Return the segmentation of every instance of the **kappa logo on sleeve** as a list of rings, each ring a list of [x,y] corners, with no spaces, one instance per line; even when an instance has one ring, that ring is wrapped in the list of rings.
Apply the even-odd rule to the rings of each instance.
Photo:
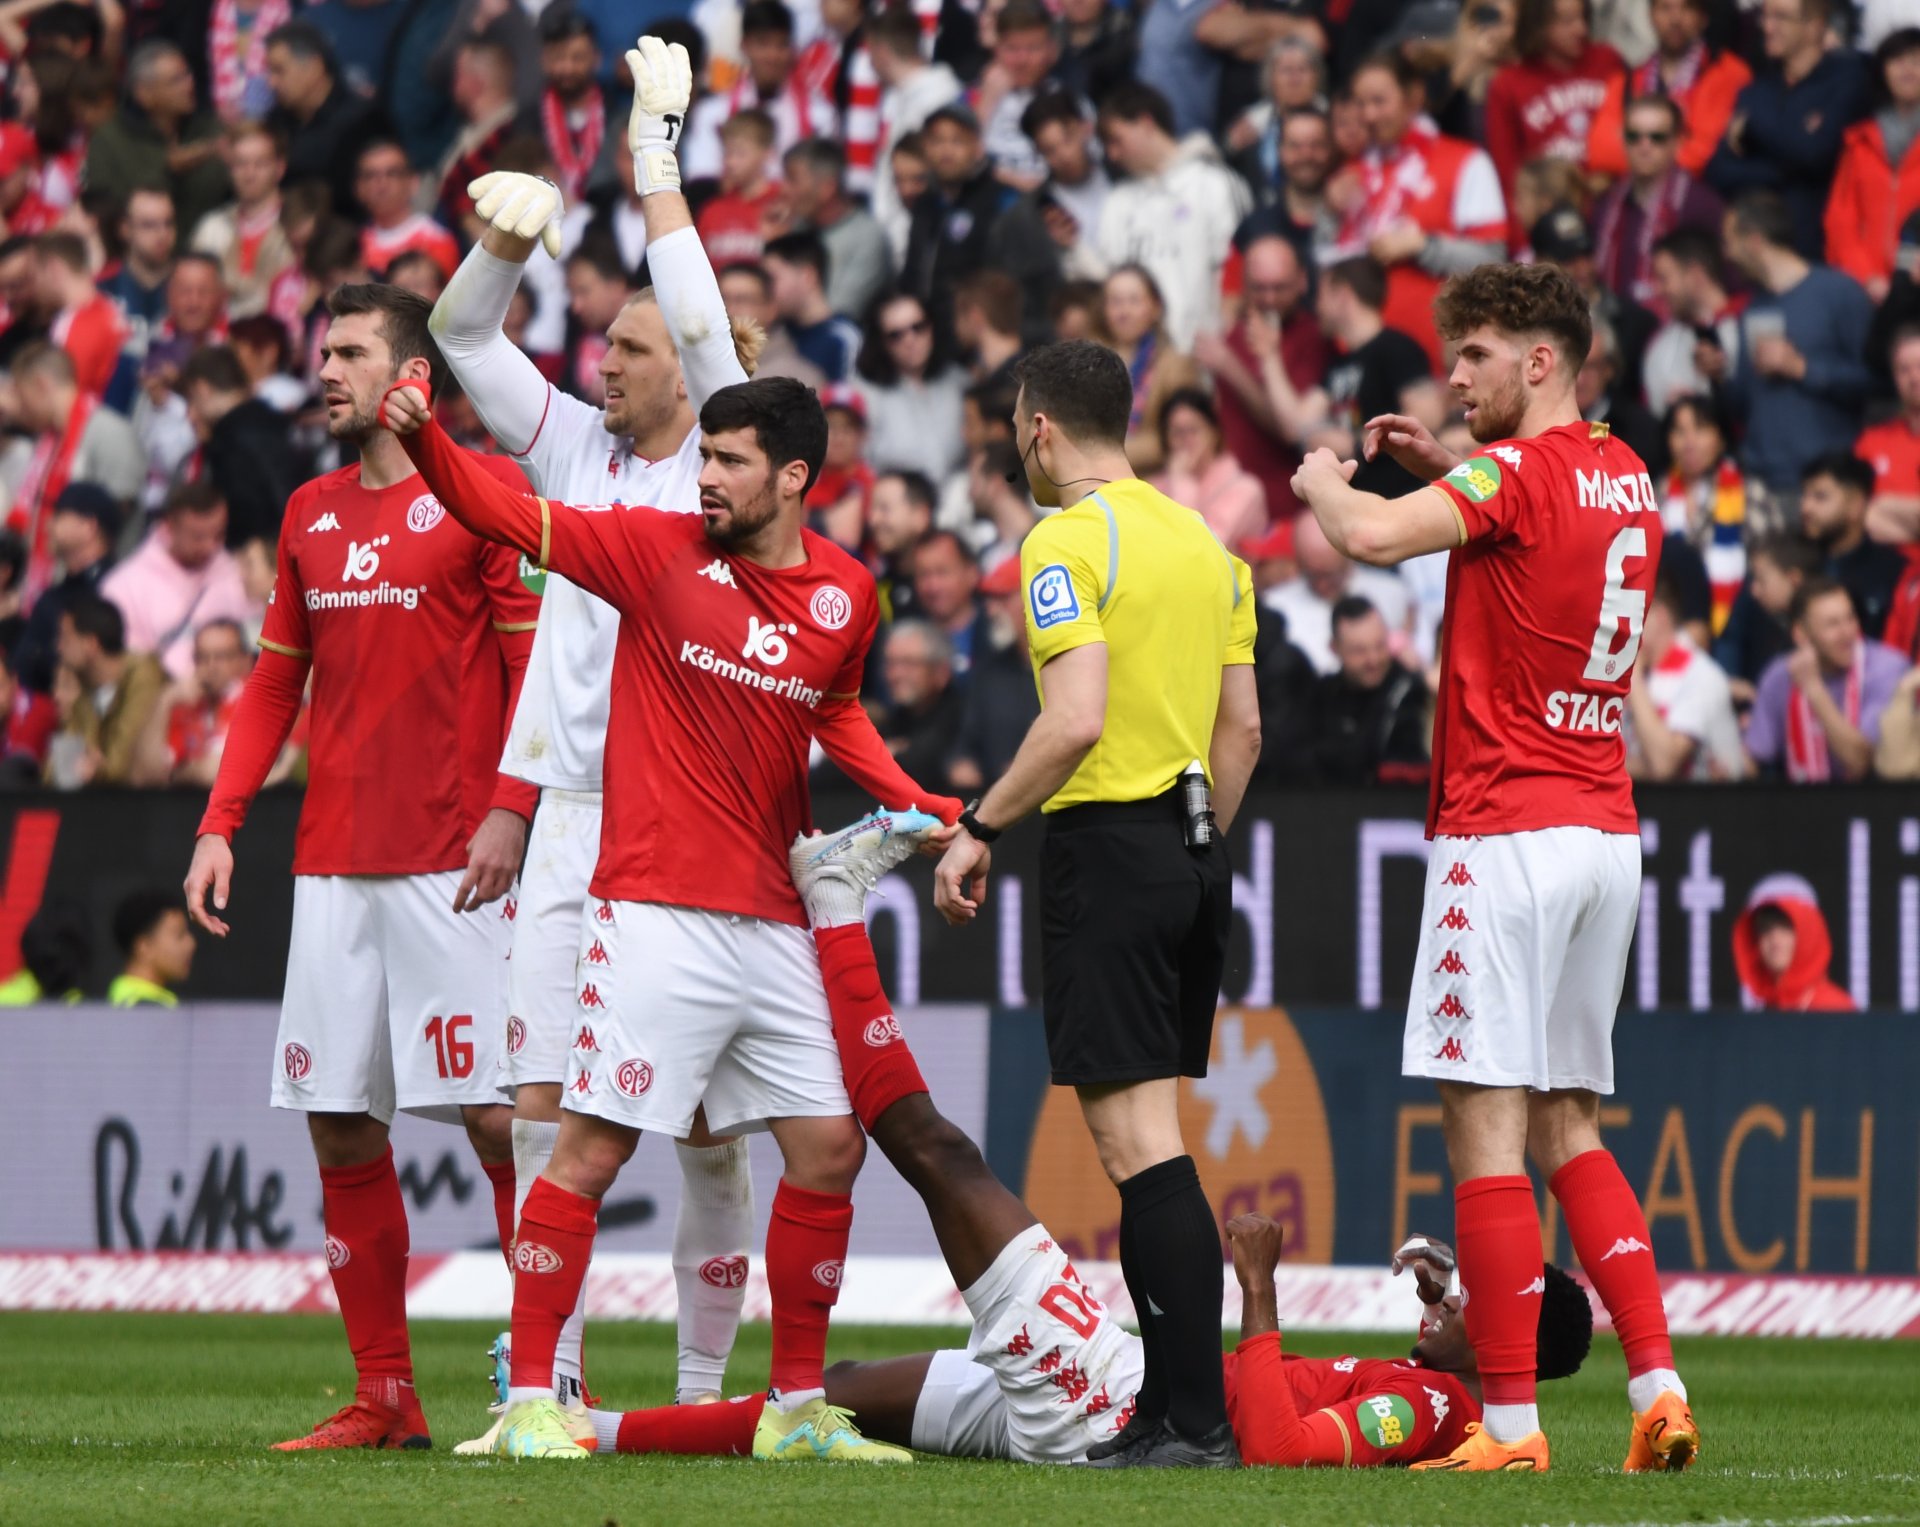
[[[1464,461],[1446,474],[1447,480],[1455,483],[1459,490],[1475,503],[1485,503],[1501,489],[1502,477],[1500,465],[1490,456],[1483,455]]]
[[[1081,608],[1068,571],[1062,564],[1049,564],[1039,569],[1030,581],[1029,600],[1034,626],[1041,631],[1057,624],[1079,618]]]

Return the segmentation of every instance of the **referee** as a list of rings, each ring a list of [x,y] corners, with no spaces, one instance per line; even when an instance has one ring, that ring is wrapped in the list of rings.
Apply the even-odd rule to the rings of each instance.
[[[1218,1334],[1224,1269],[1218,1227],[1178,1128],[1178,1077],[1205,1075],[1230,923],[1231,874],[1223,839],[1260,749],[1253,667],[1255,612],[1249,569],[1225,550],[1199,516],[1134,477],[1123,448],[1134,396],[1128,369],[1113,352],[1079,340],[1040,347],[1019,363],[1015,435],[1035,501],[1062,509],[1033,528],[1020,552],[1028,632],[1043,707],[1004,776],[968,808],[936,874],[936,904],[950,923],[972,921],[983,898],[992,840],[1037,807],[1049,816],[1041,863],[1044,1016],[1053,1084],[1074,1087],[1100,1158],[1121,1196],[1120,1261],[1143,1334],[1144,1374],[1132,1421],[1088,1456],[1106,1466],[1236,1466],[1239,1460],[1225,1408]]]

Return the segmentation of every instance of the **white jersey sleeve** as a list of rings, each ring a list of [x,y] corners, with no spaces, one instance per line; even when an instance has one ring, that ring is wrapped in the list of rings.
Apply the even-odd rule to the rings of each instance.
[[[678,352],[688,397],[696,414],[714,392],[749,379],[738,358],[730,321],[711,265],[695,229],[687,226],[651,243],[647,263],[663,318]]]
[[[549,467],[579,453],[582,438],[600,430],[600,411],[553,388],[528,358],[504,336],[502,325],[523,271],[520,265],[500,259],[476,244],[459,267],[433,310],[430,326],[452,373],[471,399],[482,423],[523,469],[534,489],[552,494],[556,481]]]

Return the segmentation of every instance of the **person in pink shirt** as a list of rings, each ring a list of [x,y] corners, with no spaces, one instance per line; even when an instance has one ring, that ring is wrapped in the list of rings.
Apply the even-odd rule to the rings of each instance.
[[[125,618],[127,651],[156,655],[171,678],[181,680],[193,672],[193,632],[211,620],[223,618],[250,625],[259,615],[247,593],[238,563],[224,547],[228,508],[209,482],[192,482],[176,487],[168,497],[161,519],[135,551],[101,582],[101,595],[119,608]]]
[[[1221,431],[1212,399],[1204,390],[1189,388],[1176,391],[1166,402],[1159,421],[1166,468],[1151,479],[1152,485],[1169,497],[1197,511],[1224,545],[1233,549],[1267,531],[1269,518],[1266,494],[1260,481],[1224,450]]]

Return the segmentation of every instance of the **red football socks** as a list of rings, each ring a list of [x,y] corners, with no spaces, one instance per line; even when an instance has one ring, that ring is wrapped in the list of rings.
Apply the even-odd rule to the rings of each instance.
[[[494,1216],[501,1249],[510,1270],[512,1267],[512,1249],[515,1225],[514,1204],[516,1190],[514,1162],[510,1158],[503,1162],[482,1162],[482,1167],[492,1186]]]
[[[1582,1154],[1563,1165],[1548,1184],[1564,1213],[1575,1254],[1610,1315],[1624,1351],[1630,1376],[1674,1366],[1672,1347],[1649,1232],[1642,1208],[1610,1152],[1599,1148]]]
[[[853,1109],[863,1127],[870,1132],[881,1115],[899,1099],[929,1090],[898,1026],[878,971],[873,948],[865,926],[859,923],[813,930],[834,1032]]]
[[[618,1424],[616,1451],[623,1453],[655,1453],[721,1456],[751,1454],[754,1435],[766,1399],[762,1395],[734,1401],[701,1405],[677,1405],[624,1412]]]
[[[515,1243],[511,1336],[510,1389],[552,1393],[554,1356],[562,1328],[575,1308],[588,1267],[597,1226],[598,1201],[567,1191],[543,1176],[535,1181],[524,1202]]]
[[[771,1304],[772,1331],[771,1386],[777,1401],[822,1391],[830,1313],[838,1297],[853,1217],[851,1195],[821,1193],[799,1188],[784,1179],[778,1184],[766,1241],[766,1266]]]
[[[320,1167],[327,1260],[360,1381],[403,1380],[410,1388],[413,1377],[406,1317],[406,1285],[410,1240],[405,1207],[390,1148],[374,1161],[347,1167]]]
[[[1535,1399],[1540,1298],[1544,1287],[1540,1224],[1529,1180],[1525,1175],[1480,1177],[1456,1186],[1456,1247],[1468,1334],[1474,1344],[1486,1405],[1532,1405]]]

